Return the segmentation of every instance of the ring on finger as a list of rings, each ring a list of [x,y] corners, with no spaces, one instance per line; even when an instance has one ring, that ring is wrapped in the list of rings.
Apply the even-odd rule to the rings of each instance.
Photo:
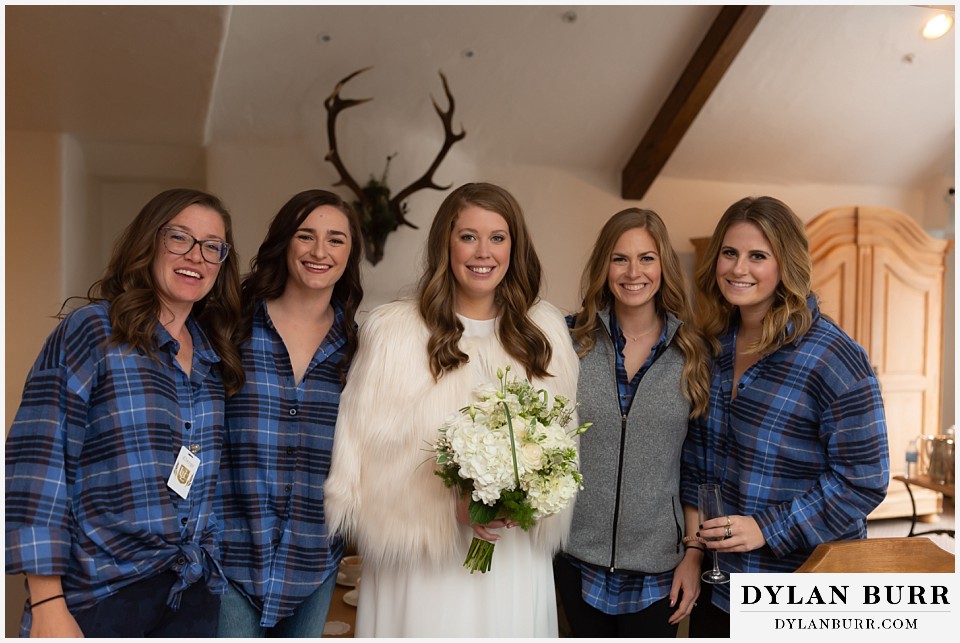
[[[732,525],[732,522],[729,516],[727,516],[726,519],[726,526],[728,527]]]
[[[725,538],[730,538],[732,535],[732,531],[730,526],[729,525],[725,527]]]

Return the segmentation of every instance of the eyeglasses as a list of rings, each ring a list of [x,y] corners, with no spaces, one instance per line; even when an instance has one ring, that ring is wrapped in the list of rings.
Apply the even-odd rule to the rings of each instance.
[[[227,242],[214,239],[201,241],[184,231],[173,227],[163,227],[161,231],[165,248],[171,253],[179,255],[185,255],[191,251],[195,245],[199,245],[202,257],[206,262],[214,264],[221,264],[227,259],[231,246]]]

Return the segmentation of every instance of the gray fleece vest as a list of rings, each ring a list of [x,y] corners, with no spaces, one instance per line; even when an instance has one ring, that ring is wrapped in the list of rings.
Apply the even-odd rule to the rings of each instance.
[[[680,378],[684,362],[682,352],[673,341],[680,322],[670,314],[667,318],[667,345],[641,379],[636,396],[626,416],[621,417],[616,379],[616,351],[608,327],[609,313],[602,310],[599,314],[603,327],[591,352],[581,359],[578,389],[578,410],[580,422],[593,422],[592,426],[580,437],[583,489],[576,498],[571,533],[564,551],[580,560],[610,569],[650,573],[664,572],[675,568],[682,558],[683,514],[679,496],[680,459],[691,406],[680,390]]]

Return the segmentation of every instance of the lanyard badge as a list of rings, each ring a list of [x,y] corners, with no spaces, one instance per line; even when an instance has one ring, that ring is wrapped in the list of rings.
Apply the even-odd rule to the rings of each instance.
[[[180,451],[171,473],[167,482],[168,486],[182,498],[187,499],[190,489],[201,463],[200,458],[184,446],[181,446]]]

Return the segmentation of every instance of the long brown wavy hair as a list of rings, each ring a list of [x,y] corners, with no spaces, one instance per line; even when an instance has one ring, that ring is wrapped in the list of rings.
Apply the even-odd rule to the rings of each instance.
[[[344,214],[348,222],[351,246],[344,272],[335,284],[332,297],[339,302],[343,310],[346,344],[343,357],[338,365],[341,382],[345,381],[346,369],[357,349],[358,335],[355,322],[356,312],[363,297],[360,266],[363,241],[358,217],[351,206],[335,193],[319,189],[311,189],[296,194],[285,203],[271,221],[267,233],[256,255],[250,260],[250,272],[244,276],[241,285],[242,314],[236,337],[236,345],[240,345],[250,337],[257,301],[275,299],[283,294],[289,274],[287,254],[291,241],[305,219],[319,206],[332,206]]]
[[[717,283],[716,267],[725,234],[734,224],[745,222],[755,225],[765,236],[779,265],[780,282],[776,288],[773,303],[763,318],[760,338],[745,349],[753,353],[767,354],[787,343],[793,342],[808,330],[812,322],[812,315],[805,301],[812,291],[812,263],[809,252],[809,245],[803,223],[787,205],[772,196],[743,198],[729,207],[718,222],[707,249],[697,268],[695,278],[698,290],[697,311],[700,326],[715,356],[722,350],[718,336],[727,330],[737,315],[736,307],[728,303],[722,294]]]
[[[122,233],[115,243],[110,261],[103,277],[89,288],[86,298],[90,301],[106,301],[110,303],[111,335],[108,342],[115,345],[127,344],[155,358],[158,347],[154,333],[157,320],[161,313],[161,305],[152,269],[157,254],[166,251],[158,240],[160,229],[190,205],[198,205],[217,212],[222,218],[225,229],[225,241],[231,245],[231,250],[222,264],[213,288],[205,297],[193,304],[191,315],[203,329],[220,359],[226,395],[230,396],[238,391],[243,382],[243,371],[238,350],[232,341],[239,318],[240,308],[238,258],[235,252],[230,214],[217,197],[194,189],[177,188],[162,192],[151,199]]]
[[[661,285],[653,298],[658,314],[671,313],[681,322],[675,336],[677,344],[684,356],[684,366],[681,378],[681,387],[685,396],[691,403],[691,418],[706,414],[709,403],[710,372],[708,365],[706,344],[693,322],[694,316],[688,293],[688,283],[663,221],[655,211],[645,209],[629,208],[615,214],[606,222],[598,235],[591,254],[582,274],[581,285],[582,303],[571,332],[581,358],[595,347],[597,335],[604,330],[599,314],[603,310],[613,307],[615,299],[608,285],[609,267],[614,248],[623,234],[630,230],[638,228],[646,230],[654,240],[661,263]]]
[[[418,286],[419,311],[430,332],[428,351],[431,371],[435,380],[468,362],[470,358],[457,346],[464,330],[455,313],[456,280],[450,268],[450,237],[458,214],[471,205],[500,214],[507,221],[511,244],[509,269],[495,291],[495,299],[500,309],[498,337],[506,352],[523,365],[528,378],[549,376],[547,369],[552,357],[552,349],[542,330],[526,314],[539,297],[541,281],[541,265],[529,236],[520,206],[511,194],[501,187],[487,183],[468,183],[451,192],[440,206],[429,231],[426,249],[426,266]]]

